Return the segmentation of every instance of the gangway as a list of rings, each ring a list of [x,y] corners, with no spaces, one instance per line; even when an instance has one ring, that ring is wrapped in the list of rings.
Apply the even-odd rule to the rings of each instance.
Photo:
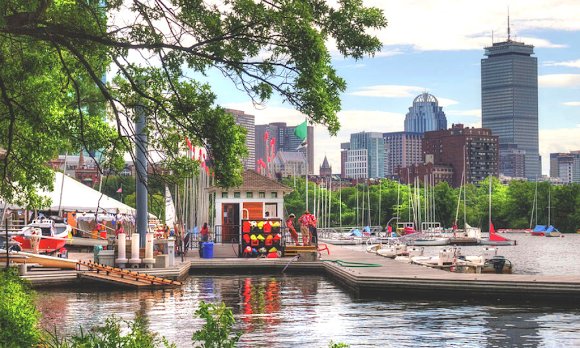
[[[88,268],[88,271],[82,271],[78,272],[79,277],[114,284],[121,286],[137,288],[141,289],[148,288],[173,287],[177,287],[182,285],[182,283],[178,281],[154,276],[125,269],[117,268],[95,263],[91,261],[78,261],[77,263],[79,267],[83,266]]]

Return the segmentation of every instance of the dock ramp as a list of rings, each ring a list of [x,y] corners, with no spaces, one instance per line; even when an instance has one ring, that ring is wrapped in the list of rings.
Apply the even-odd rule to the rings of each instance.
[[[125,269],[117,268],[94,263],[90,261],[78,261],[79,266],[88,268],[88,270],[78,272],[78,276],[81,278],[88,279],[94,281],[112,284],[120,286],[142,289],[161,288],[168,288],[181,286],[183,284],[178,281],[150,275]]]

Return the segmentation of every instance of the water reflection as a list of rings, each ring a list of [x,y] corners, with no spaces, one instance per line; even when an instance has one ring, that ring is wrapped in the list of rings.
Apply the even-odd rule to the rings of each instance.
[[[236,329],[244,331],[239,346],[244,347],[266,346],[271,347],[303,346],[308,347],[327,347],[330,340],[347,343],[354,347],[431,347],[435,346],[468,347],[524,346],[529,347],[560,346],[580,346],[580,310],[576,304],[567,309],[544,307],[495,305],[446,301],[432,301],[424,302],[382,299],[376,300],[354,299],[333,283],[320,276],[226,276],[189,277],[181,290],[151,291],[104,291],[92,289],[60,290],[39,292],[39,309],[45,314],[43,325],[48,328],[54,325],[68,333],[76,330],[79,324],[86,328],[102,323],[111,313],[130,320],[138,312],[150,319],[150,327],[181,347],[191,347],[192,333],[201,328],[204,322],[193,317],[199,301],[218,302],[222,301],[232,308],[237,319]]]

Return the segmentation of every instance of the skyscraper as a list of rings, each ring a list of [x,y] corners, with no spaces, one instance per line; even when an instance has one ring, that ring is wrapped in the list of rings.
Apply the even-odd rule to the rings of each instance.
[[[384,172],[386,177],[391,177],[396,176],[400,167],[407,167],[422,162],[423,153],[422,152],[422,145],[423,133],[405,132],[390,132],[388,133],[383,133],[384,144],[385,148],[385,163]]]
[[[533,52],[533,46],[511,40],[509,28],[509,16],[508,19],[508,37],[507,41],[495,43],[485,49],[486,58],[481,59],[482,128],[492,129],[492,134],[499,136],[500,152],[500,158],[507,160],[514,158],[505,152],[513,152],[515,149],[525,151],[524,176],[530,180],[536,180],[541,174],[538,139],[538,85],[537,58],[531,56]],[[502,164],[501,168],[514,168],[517,164],[509,165]]]
[[[350,134],[350,143],[345,164],[346,176],[353,178],[380,178],[384,177],[384,154],[385,148],[382,133],[376,132],[362,132]],[[360,169],[364,162],[365,170]],[[363,161],[363,156],[367,157]]]
[[[256,146],[255,123],[255,115],[246,114],[244,111],[232,109],[225,109],[225,111],[233,115],[236,123],[237,124],[245,128],[247,132],[246,137],[246,146],[248,150],[248,157],[241,160],[245,169],[255,169],[255,150]]]
[[[295,126],[289,126],[284,122],[277,122],[264,125],[255,125],[255,160],[263,159],[265,162],[268,155],[268,150],[273,138],[275,146],[275,152],[281,151],[288,152],[302,152],[308,159],[308,168],[309,174],[314,174],[314,143],[313,126],[308,126],[307,131],[307,146],[300,149],[298,149],[303,141],[294,134]],[[269,137],[264,137],[267,131]]]
[[[447,128],[447,122],[445,114],[442,109],[438,104],[437,98],[425,92],[414,99],[412,107],[410,107],[404,122],[404,128],[405,132],[423,133],[429,131],[443,130]]]

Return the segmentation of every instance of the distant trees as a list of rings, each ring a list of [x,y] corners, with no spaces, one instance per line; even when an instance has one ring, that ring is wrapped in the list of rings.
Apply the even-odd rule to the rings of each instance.
[[[536,182],[513,181],[506,185],[500,183],[496,177],[492,180],[492,220],[495,228],[533,228],[537,220],[537,224],[548,224],[548,209],[550,209],[550,223],[563,232],[573,232],[580,227],[580,184],[552,185],[546,182],[537,183],[537,208],[533,210],[536,187]],[[359,226],[371,224],[385,226],[391,217],[395,217],[399,210],[399,221],[412,220],[413,210],[410,200],[413,190],[406,185],[400,185],[395,181],[384,179],[370,185],[361,182],[354,186],[343,187],[339,190],[334,182],[331,197],[330,221],[332,226]],[[457,213],[458,226],[462,229],[465,216],[469,225],[482,227],[486,232],[489,228],[489,188],[487,179],[476,185],[464,185],[465,193],[451,187],[445,181],[434,186],[435,219],[446,227],[452,227]],[[305,183],[303,178],[297,178],[295,190],[285,197],[285,206],[288,213],[300,214],[305,209]],[[309,184],[309,209],[314,211],[314,182]],[[283,183],[294,188],[292,179],[285,179]],[[424,190],[419,190],[420,200],[424,202]],[[370,203],[371,219],[368,221],[369,197]],[[532,219],[532,213],[538,217]],[[548,194],[551,198],[548,205]],[[397,194],[399,206],[397,210]],[[315,190],[320,193],[320,187]],[[321,211],[319,206],[318,211],[320,216]]]

